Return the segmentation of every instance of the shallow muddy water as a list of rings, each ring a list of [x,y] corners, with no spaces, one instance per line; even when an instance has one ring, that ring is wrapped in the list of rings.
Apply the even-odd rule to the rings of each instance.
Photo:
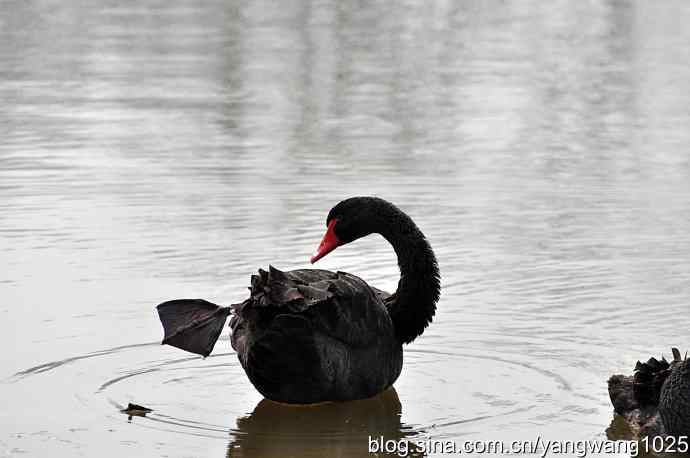
[[[690,304],[690,4],[604,1],[578,2],[246,2],[39,2],[5,1],[0,16],[0,346],[0,456],[321,457],[367,456],[368,439],[501,440],[604,440],[612,417],[605,381],[613,372],[630,372],[637,359],[690,347],[686,318]],[[440,262],[444,288],[433,325],[405,351],[405,365],[394,391],[357,403],[294,409],[264,401],[249,383],[224,336],[207,360],[159,344],[162,331],[153,306],[167,299],[198,296],[224,305],[245,299],[251,272],[270,263],[281,269],[304,268],[320,239],[329,208],[351,195],[380,195],[407,211],[427,235]],[[394,252],[376,235],[344,247],[325,258],[319,267],[353,272],[381,289],[394,290],[398,280]],[[144,418],[120,413],[130,401],[154,409]]]

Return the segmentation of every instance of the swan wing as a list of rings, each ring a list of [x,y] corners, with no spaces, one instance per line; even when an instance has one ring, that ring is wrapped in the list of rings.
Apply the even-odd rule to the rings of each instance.
[[[284,272],[270,266],[268,271],[260,270],[258,275],[253,275],[250,297],[242,303],[233,305],[236,316],[231,323],[234,335],[243,328],[252,328],[257,339],[264,331],[276,326],[270,323],[280,315],[289,314],[302,317],[310,324],[310,330],[341,341],[349,347],[360,348],[374,344],[378,338],[392,331],[392,323],[382,300],[389,294],[372,288],[359,277],[343,272],[336,272],[314,269],[303,269]],[[304,332],[301,327],[294,332]]]

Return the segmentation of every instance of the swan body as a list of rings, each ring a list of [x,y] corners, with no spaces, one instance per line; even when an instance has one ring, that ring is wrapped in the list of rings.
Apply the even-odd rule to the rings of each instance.
[[[682,361],[676,349],[674,362],[671,365],[671,372],[663,384],[660,395],[659,410],[666,432],[670,435],[676,437],[683,436],[690,437],[690,360],[686,356]]]
[[[268,272],[260,270],[259,275],[253,277],[250,298],[234,306],[234,313],[230,323],[232,334],[231,342],[251,382],[267,398],[283,402],[312,403],[327,400],[346,400],[370,397],[392,385],[402,370],[402,347],[396,339],[392,322],[382,299],[386,295],[371,288],[361,278],[342,272],[335,273],[324,270],[294,270],[286,273],[271,267]]]
[[[206,356],[211,352],[227,318],[230,314],[231,343],[251,383],[267,398],[280,402],[306,404],[327,401],[341,401],[368,398],[390,387],[399,376],[403,363],[402,344],[414,341],[432,320],[440,292],[440,280],[436,259],[426,239],[411,219],[391,203],[375,197],[355,197],[341,202],[330,211],[326,221],[327,231],[312,260],[314,262],[340,246],[372,233],[379,233],[391,243],[397,254],[401,275],[397,291],[392,295],[372,287],[354,274],[316,269],[302,269],[284,272],[270,266],[268,271],[261,270],[251,278],[250,297],[227,308],[199,299],[174,300],[159,304],[158,309],[165,333],[163,343]]]

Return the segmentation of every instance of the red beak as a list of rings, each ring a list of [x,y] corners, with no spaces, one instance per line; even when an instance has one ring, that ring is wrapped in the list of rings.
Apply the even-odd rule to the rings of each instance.
[[[333,219],[329,224],[326,232],[323,238],[316,251],[310,260],[312,264],[328,254],[340,245],[340,243],[335,234],[333,229],[337,219]]]

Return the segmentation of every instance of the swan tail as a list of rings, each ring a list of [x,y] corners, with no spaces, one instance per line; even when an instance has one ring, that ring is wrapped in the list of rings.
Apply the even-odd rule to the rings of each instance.
[[[162,303],[157,306],[159,317],[163,326],[164,334],[162,344],[167,344],[205,357],[210,354],[224,326],[226,320],[231,311],[229,307],[222,307],[201,299],[179,299]]]
[[[286,307],[289,311],[299,313],[317,304],[327,301],[333,297],[333,293],[329,287],[331,282],[327,279],[318,281],[309,281],[310,279],[303,278],[295,271],[286,273],[269,265],[269,271],[259,269],[258,274],[251,276],[250,298],[242,303],[233,306],[236,311],[241,311],[245,306],[250,305],[254,307]]]
[[[660,360],[652,357],[646,362],[637,362],[635,368],[633,378],[633,390],[636,398],[641,406],[658,406],[662,385],[671,372],[671,365],[663,356]]]

